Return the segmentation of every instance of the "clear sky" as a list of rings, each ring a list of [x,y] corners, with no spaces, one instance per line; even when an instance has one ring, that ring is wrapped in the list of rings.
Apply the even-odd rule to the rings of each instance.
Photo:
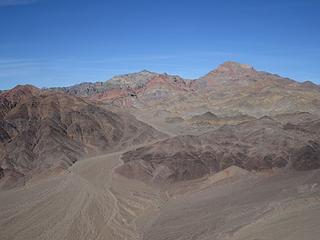
[[[267,0],[218,0],[107,0],[0,0],[0,89],[7,89],[19,84],[29,83],[39,87],[64,86],[86,81],[104,81],[117,74],[146,70],[180,75],[186,78],[196,78],[205,74],[224,61],[231,60],[250,64],[258,69],[272,72],[301,81],[310,80],[320,84],[320,0]]]

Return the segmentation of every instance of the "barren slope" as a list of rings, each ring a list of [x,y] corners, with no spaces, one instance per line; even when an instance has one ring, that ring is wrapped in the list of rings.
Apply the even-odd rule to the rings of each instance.
[[[40,173],[44,170],[66,168],[82,157],[120,149],[127,146],[141,143],[165,136],[151,127],[137,120],[132,115],[107,110],[77,97],[71,96],[60,92],[44,91],[28,86],[19,86],[14,89],[0,95],[1,102],[6,107],[2,107],[2,115],[0,119],[0,175],[2,187],[10,187],[22,183],[36,173]]]
[[[260,171],[265,169],[278,168],[292,168],[298,170],[310,170],[320,168],[320,157],[319,120],[294,124],[290,123],[286,124],[282,124],[269,117],[262,118],[233,126],[224,126],[216,130],[197,136],[190,135],[178,136],[168,139],[125,153],[122,158],[125,164],[116,170],[125,176],[151,182],[172,182],[198,178],[224,169],[233,165],[249,170],[253,170]]]
[[[191,192],[176,196],[165,205],[158,214],[153,215],[151,224],[141,230],[145,240],[183,240],[187,239],[208,240],[214,239],[219,240],[266,240],[283,239],[298,240],[302,239],[317,240],[320,233],[318,226],[320,219],[320,212],[319,171],[301,172],[281,173],[267,177],[251,175],[225,179],[208,186],[204,189],[199,190],[199,183],[195,186],[193,181],[186,184]],[[182,186],[178,186],[179,192]],[[193,185],[194,189],[191,191]]]

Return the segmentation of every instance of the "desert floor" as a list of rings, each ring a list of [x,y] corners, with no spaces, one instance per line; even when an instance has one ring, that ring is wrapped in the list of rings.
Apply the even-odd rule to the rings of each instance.
[[[70,240],[89,239],[146,239],[155,240],[192,239],[269,240],[273,239],[292,240],[318,240],[320,235],[320,171],[296,172],[289,171],[269,172],[262,174],[251,173],[236,167],[232,167],[214,175],[201,179],[168,186],[151,186],[140,182],[125,178],[115,174],[114,169],[121,164],[120,156],[122,152],[118,152],[79,161],[66,171],[53,174],[42,179],[35,179],[23,187],[0,192],[0,235],[2,240],[25,239],[57,240],[66,239]]]

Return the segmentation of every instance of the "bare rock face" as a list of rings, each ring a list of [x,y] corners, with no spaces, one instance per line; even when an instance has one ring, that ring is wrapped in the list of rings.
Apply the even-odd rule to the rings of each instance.
[[[128,177],[135,178],[146,181],[159,182],[178,181],[198,178],[224,169],[234,165],[250,171],[254,170],[259,171],[266,169],[287,167],[297,170],[305,170],[316,169],[320,167],[320,145],[319,132],[320,120],[298,124],[282,124],[269,117],[263,117],[263,118],[233,126],[224,126],[214,131],[198,136],[179,136],[158,142],[154,144],[125,153],[122,158],[125,164],[117,170],[118,172]]]
[[[48,169],[61,168],[66,168],[84,156],[96,154],[122,148],[127,145],[143,143],[164,136],[153,128],[137,120],[132,115],[121,113],[117,113],[104,109],[82,99],[61,92],[49,91],[42,91],[33,87],[27,86],[19,86],[11,90],[0,95],[2,106],[2,110],[0,118],[0,176],[8,182],[8,186],[14,183],[19,183],[20,179],[27,179],[34,173],[38,173]]]
[[[192,90],[192,81],[188,81],[176,76],[165,74],[161,74],[150,72],[146,70],[141,71],[141,72],[116,76],[106,82],[88,83],[84,83],[65,88],[60,88],[58,89],[64,91],[69,94],[82,97],[87,97],[95,100],[114,104],[122,107],[143,106],[147,106],[152,103],[156,103],[163,100],[176,95],[187,92]]]

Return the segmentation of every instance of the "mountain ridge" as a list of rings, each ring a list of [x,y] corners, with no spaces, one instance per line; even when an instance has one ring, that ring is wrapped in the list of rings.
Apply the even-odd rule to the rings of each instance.
[[[65,169],[83,157],[121,149],[129,145],[134,145],[164,137],[165,135],[146,124],[139,121],[132,115],[101,107],[87,100],[61,92],[41,90],[29,85],[17,87],[4,93],[0,94],[1,111],[0,120],[0,177],[1,181],[0,188],[9,188],[20,185],[34,175],[54,169]]]
[[[320,119],[294,123],[288,122],[280,122],[268,116],[235,125],[225,125],[217,129],[198,136],[190,135],[181,135],[163,140],[132,151],[125,152],[122,157],[124,164],[117,169],[119,173],[130,178],[135,178],[146,182],[161,183],[191,180],[203,177],[220,171],[232,166],[236,166],[251,171],[262,171],[266,169],[281,168],[293,169],[299,171],[316,169],[320,168],[320,142],[318,136],[320,123]]]
[[[175,75],[160,74],[144,70],[136,73],[120,75],[114,77],[106,82],[87,85],[78,85],[64,89],[60,89],[70,94],[88,98],[101,103],[114,105],[134,111],[149,108],[160,110],[165,110],[178,115],[184,118],[190,112],[195,112],[199,106],[204,107],[204,112],[210,111],[217,115],[221,115],[223,111],[225,115],[233,115],[238,112],[239,114],[260,117],[264,115],[291,112],[293,108],[297,111],[309,111],[315,114],[320,114],[320,112],[317,106],[320,101],[320,88],[317,84],[301,83],[291,79],[282,77],[278,75],[256,70],[255,68],[250,65],[229,61],[220,65],[215,69],[200,78],[192,80],[187,80]]]
[[[214,69],[210,71],[206,74],[197,78],[193,79],[190,80],[179,76],[179,75],[174,74],[160,73],[155,72],[144,69],[140,71],[129,73],[116,75],[109,79],[104,81],[90,82],[84,82],[69,86],[65,87],[51,88],[52,89],[72,89],[72,88],[82,84],[90,84],[94,85],[105,84],[109,81],[115,81],[116,79],[120,79],[126,77],[143,75],[147,74],[152,75],[166,75],[174,77],[178,77],[185,80],[190,82],[205,78],[209,75],[213,73],[219,73],[232,72],[238,74],[239,74],[239,70],[250,72],[263,73],[269,75],[280,77],[280,78],[285,79],[291,80],[300,83],[309,85],[314,85],[319,86],[319,85],[311,81],[306,81],[302,82],[298,81],[285,77],[279,76],[281,75],[271,73],[264,71],[256,70],[252,65],[240,63],[235,61],[227,61],[219,65]]]

